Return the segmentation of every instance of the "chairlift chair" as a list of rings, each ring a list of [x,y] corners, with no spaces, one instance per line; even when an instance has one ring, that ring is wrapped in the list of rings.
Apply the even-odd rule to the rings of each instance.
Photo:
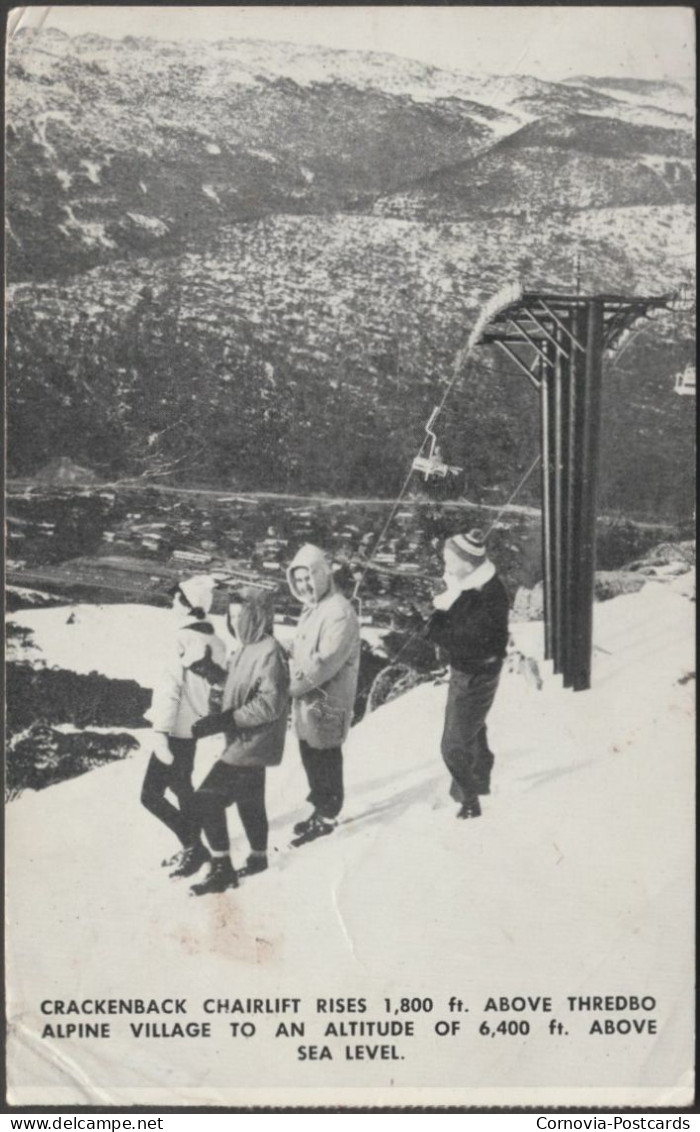
[[[435,476],[444,479],[448,474],[456,475],[462,472],[461,468],[446,464],[442,457],[433,426],[440,411],[440,407],[435,407],[425,427],[426,434],[430,437],[430,446],[427,456],[417,456],[412,462],[412,470],[423,474],[426,482]]]
[[[693,288],[688,283],[682,283],[672,296],[668,304],[669,309],[676,313],[691,313],[695,307],[695,296]]]
[[[678,395],[696,396],[696,371],[692,366],[688,366],[684,371],[676,376],[674,386],[674,390]]]

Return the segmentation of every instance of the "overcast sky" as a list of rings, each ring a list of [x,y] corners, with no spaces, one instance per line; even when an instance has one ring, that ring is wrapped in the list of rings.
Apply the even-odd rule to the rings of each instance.
[[[350,49],[387,52],[470,73],[522,73],[552,80],[578,74],[663,78],[690,78],[694,73],[694,30],[692,9],[679,7],[567,7],[557,6],[507,7],[460,6],[454,7],[406,6],[384,7],[265,6],[225,7],[133,7],[123,6],[33,7],[13,10],[12,17],[25,25],[45,24],[74,34],[87,31],[119,38],[129,34],[176,40],[182,39],[259,38]]]

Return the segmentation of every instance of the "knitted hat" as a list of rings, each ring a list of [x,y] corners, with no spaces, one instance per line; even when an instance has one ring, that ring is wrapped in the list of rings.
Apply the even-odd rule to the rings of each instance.
[[[174,590],[179,593],[194,616],[205,616],[211,609],[216,582],[211,575],[198,575],[181,581]]]
[[[468,532],[458,534],[447,539],[445,543],[445,550],[450,552],[463,561],[478,565],[486,560],[485,536],[482,530],[477,527]]]

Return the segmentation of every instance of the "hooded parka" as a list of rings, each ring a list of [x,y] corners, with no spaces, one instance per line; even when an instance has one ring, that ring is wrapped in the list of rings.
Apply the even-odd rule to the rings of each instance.
[[[293,596],[304,604],[292,648],[290,664],[291,674],[290,690],[293,701],[293,716],[298,737],[314,749],[338,748],[346,738],[352,721],[358,679],[360,656],[360,635],[358,618],[350,602],[341,594],[335,591],[331,569],[322,550],[308,543],[302,547],[287,570],[288,583]],[[295,571],[303,566],[309,571],[313,594],[309,597],[302,595],[295,581]]]
[[[285,741],[289,703],[289,672],[285,652],[272,633],[274,614],[270,593],[250,587],[241,592],[242,602],[235,629],[241,647],[231,656],[222,699],[222,711],[232,710],[235,731],[227,736],[227,745],[220,759],[227,764],[244,767],[277,765],[281,762]]]
[[[181,619],[165,652],[163,667],[153,692],[152,703],[147,715],[154,730],[179,738],[191,739],[193,723],[210,713],[211,683],[197,672],[197,666],[208,656],[218,666],[223,668],[227,649],[208,620],[193,618],[183,610]]]

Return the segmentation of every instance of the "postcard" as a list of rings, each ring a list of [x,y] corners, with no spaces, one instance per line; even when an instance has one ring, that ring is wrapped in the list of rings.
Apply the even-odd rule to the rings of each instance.
[[[6,49],[7,463],[6,1009],[9,1106],[486,1106],[682,1108],[694,1098],[694,233],[695,211],[693,21],[688,7],[355,6],[19,7],[9,14]]]

